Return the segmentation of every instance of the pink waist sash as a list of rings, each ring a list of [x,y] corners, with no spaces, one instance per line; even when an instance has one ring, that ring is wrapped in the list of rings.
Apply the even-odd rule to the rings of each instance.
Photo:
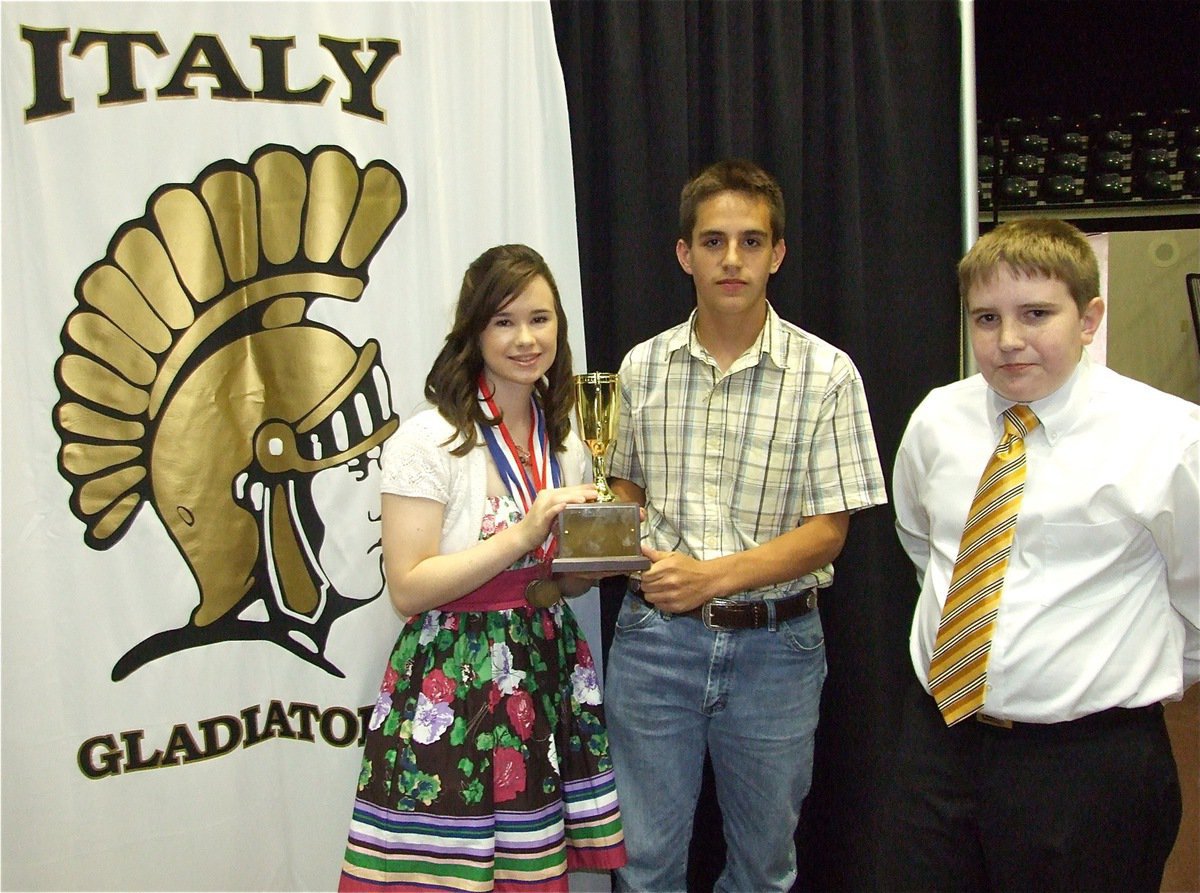
[[[534,565],[526,568],[502,572],[479,588],[459,598],[440,606],[438,610],[445,612],[470,612],[501,610],[526,606],[525,591],[529,583],[545,576],[545,568],[541,565]]]

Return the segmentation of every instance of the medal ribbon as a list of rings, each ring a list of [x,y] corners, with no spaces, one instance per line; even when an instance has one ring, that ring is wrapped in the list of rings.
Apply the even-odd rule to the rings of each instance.
[[[478,385],[478,397],[484,416],[491,420],[500,419],[498,426],[481,425],[482,434],[501,478],[512,496],[522,507],[524,513],[528,514],[539,491],[549,486],[556,487],[561,486],[561,472],[557,458],[550,449],[548,434],[543,410],[531,394],[530,401],[531,425],[528,445],[532,469],[527,469],[519,460],[516,444],[490,394],[487,392],[485,380],[481,374]],[[553,549],[554,537],[551,533],[535,553],[540,561],[546,561]]]

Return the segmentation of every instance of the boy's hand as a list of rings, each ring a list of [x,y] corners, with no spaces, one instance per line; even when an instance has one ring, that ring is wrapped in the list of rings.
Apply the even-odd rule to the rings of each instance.
[[[641,552],[652,561],[651,567],[641,573],[641,592],[646,601],[666,613],[685,613],[698,607],[720,594],[714,587],[714,577],[706,562],[672,551],[660,551],[644,545]]]

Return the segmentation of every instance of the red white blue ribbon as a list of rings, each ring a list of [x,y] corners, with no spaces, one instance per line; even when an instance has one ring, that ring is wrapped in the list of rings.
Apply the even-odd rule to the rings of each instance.
[[[484,416],[490,420],[500,419],[498,426],[481,425],[482,434],[501,478],[507,487],[511,496],[521,505],[524,514],[528,514],[539,491],[548,487],[561,486],[561,472],[557,458],[551,451],[544,413],[536,399],[531,394],[530,403],[531,422],[528,446],[531,469],[520,462],[518,448],[493,399],[493,395],[488,392],[485,378],[481,376],[478,385],[478,397]],[[543,560],[552,550],[554,538],[552,534],[537,551],[538,560]]]

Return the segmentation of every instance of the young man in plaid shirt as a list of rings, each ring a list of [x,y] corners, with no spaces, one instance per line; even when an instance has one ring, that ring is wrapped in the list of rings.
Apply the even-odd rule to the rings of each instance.
[[[622,403],[618,440],[610,466],[614,492],[645,507],[643,550],[653,563],[632,585],[619,614],[608,664],[605,696],[613,757],[625,825],[629,865],[616,873],[617,889],[645,891],[684,890],[691,828],[706,749],[712,758],[728,856],[718,890],[788,891],[797,874],[793,834],[810,784],[814,736],[826,666],[816,592],[830,585],[852,512],[887,501],[861,377],[845,353],[780,318],[767,302],[766,283],[785,258],[783,194],[774,179],[752,163],[733,160],[711,165],[683,188],[677,259],[694,280],[697,306],[687,321],[631,349],[620,367]]]

